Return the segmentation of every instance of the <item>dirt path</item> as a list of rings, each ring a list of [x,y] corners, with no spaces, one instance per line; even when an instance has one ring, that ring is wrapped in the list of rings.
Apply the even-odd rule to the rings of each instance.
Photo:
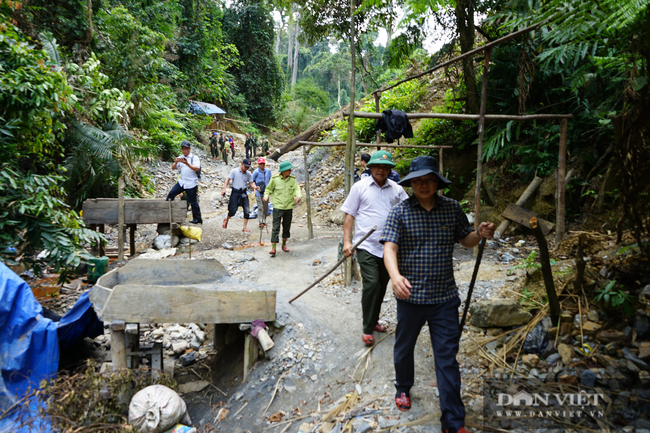
[[[382,309],[381,321],[390,327],[388,335],[374,334],[378,343],[369,351],[362,342],[361,285],[355,281],[351,287],[343,287],[340,269],[292,304],[287,302],[336,263],[342,227],[328,224],[315,216],[315,239],[308,239],[305,202],[295,208],[288,254],[278,250],[277,257],[269,257],[269,246],[246,247],[260,242],[256,219],[248,222],[252,233],[242,233],[243,220],[239,214],[231,219],[227,229],[221,228],[230,191],[225,198],[220,197],[223,181],[232,169],[238,167],[239,158],[227,165],[207,158],[199,151],[207,178],[201,185],[200,204],[204,220],[202,241],[193,252],[192,258],[215,258],[222,262],[233,276],[277,291],[277,318],[286,325],[272,336],[276,345],[267,355],[267,359],[257,363],[246,381],[242,383],[243,342],[226,347],[215,365],[210,366],[211,380],[229,396],[224,396],[212,388],[183,395],[194,424],[205,431],[234,432],[297,432],[302,423],[320,420],[326,412],[355,390],[361,394],[356,406],[372,405],[374,413],[354,421],[361,431],[365,422],[373,430],[419,419],[439,411],[432,352],[427,327],[423,328],[415,351],[416,381],[412,391],[413,409],[407,413],[398,412],[394,403],[394,371],[392,359],[395,319],[395,300],[389,285]],[[487,249],[478,281],[487,281],[486,288],[477,290],[476,299],[496,296],[505,282],[504,266],[496,261],[494,251]],[[474,263],[472,252],[459,246],[455,254],[456,275],[463,299]],[[480,373],[478,356],[463,343],[459,360],[464,383],[472,380]],[[437,432],[441,430],[436,418],[423,425],[399,429],[414,432]],[[269,423],[268,416],[281,413],[294,419],[291,423]],[[181,383],[199,379],[185,369],[177,378]],[[230,410],[222,421],[216,418],[222,408]],[[472,396],[466,396],[465,401],[471,417]],[[271,230],[262,232],[263,241],[268,245]],[[302,158],[288,156],[292,162],[300,168]],[[276,174],[278,163],[270,160],[268,166]],[[235,250],[221,248],[225,242],[235,246]],[[176,259],[186,258],[188,254],[183,254]],[[244,154],[238,147],[238,155]]]

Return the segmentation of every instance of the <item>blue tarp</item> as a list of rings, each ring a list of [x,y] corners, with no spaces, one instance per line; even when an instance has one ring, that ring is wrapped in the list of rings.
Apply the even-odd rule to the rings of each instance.
[[[29,388],[37,388],[41,380],[54,377],[58,369],[60,343],[62,348],[68,347],[86,336],[92,338],[103,333],[103,325],[96,316],[88,299],[88,292],[81,296],[73,308],[57,323],[43,317],[43,309],[34,296],[29,286],[18,276],[0,261],[0,412],[4,412],[23,396]],[[20,428],[18,419],[31,416],[23,411],[0,420],[0,431],[31,431],[26,428]],[[33,425],[40,431],[47,431],[42,421],[40,425]],[[37,402],[33,402],[30,408],[34,414]]]
[[[193,113],[202,113],[210,115],[211,114],[227,114],[224,110],[213,104],[189,100],[190,106],[189,111]]]

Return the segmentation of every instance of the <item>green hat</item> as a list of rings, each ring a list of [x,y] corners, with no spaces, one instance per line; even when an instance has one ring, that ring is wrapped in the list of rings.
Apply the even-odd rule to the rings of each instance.
[[[288,161],[284,161],[280,164],[279,171],[280,172],[282,172],[294,168],[294,166]]]
[[[387,165],[391,167],[395,167],[396,165],[392,160],[391,154],[386,151],[380,150],[373,153],[370,160],[367,164],[369,166],[375,164],[379,165],[380,164]]]

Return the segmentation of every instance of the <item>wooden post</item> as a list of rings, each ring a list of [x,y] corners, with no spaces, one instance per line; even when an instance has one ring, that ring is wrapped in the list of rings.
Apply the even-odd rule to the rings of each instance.
[[[130,257],[134,257],[136,253],[135,242],[135,236],[136,224],[130,224],[129,226],[130,248]]]
[[[122,175],[118,180],[118,261],[124,261],[124,190],[124,180]]]
[[[380,104],[381,92],[377,92],[373,94],[375,102],[375,108],[377,113],[380,113]],[[378,130],[376,132],[376,136],[377,150],[381,150],[381,146],[378,145],[381,143],[381,132],[382,131]]]
[[[354,182],[353,174],[354,170],[356,140],[355,133],[355,127],[354,123],[355,117],[354,112],[355,108],[355,91],[356,69],[355,38],[355,21],[354,17],[355,11],[355,0],[350,1],[350,53],[351,57],[350,86],[350,115],[348,119],[348,132],[346,154],[345,192],[347,197]],[[352,259],[348,258],[345,262],[345,285],[350,287],[351,283]]]
[[[99,257],[101,257],[105,256],[106,252],[106,244],[104,240],[101,240],[99,246]],[[104,225],[103,223],[98,225],[100,234],[104,234],[105,232],[105,223]]]
[[[313,230],[311,210],[310,199],[310,189],[309,182],[310,182],[308,166],[307,161],[308,153],[304,144],[303,147],[303,153],[305,173],[305,188],[306,196],[307,218],[307,223],[308,227],[309,239],[313,239],[314,235],[313,234]]]
[[[486,111],[487,87],[489,65],[491,50],[487,48],[485,51],[483,76],[482,83],[481,102],[480,107],[478,133],[477,158],[476,190],[475,193],[475,215],[474,228],[477,229],[480,223],[480,208],[481,186],[483,170],[482,169],[482,153],[484,134],[485,115]],[[475,247],[475,253],[478,251]]]
[[[125,322],[121,321],[112,321],[109,326],[111,333],[111,349],[113,369],[119,369],[127,367],[126,351]]]
[[[534,217],[530,219],[530,224],[538,244],[540,252],[540,260],[542,267],[542,272],[547,293],[549,301],[549,306],[551,313],[552,325],[557,326],[560,315],[561,314],[559,302],[555,289],[550,260],[547,242],[538,223],[537,218]]]
[[[564,118],[561,121],[560,142],[558,168],[558,174],[556,184],[556,230],[555,247],[557,248],[560,244],[563,238],[565,227],[565,193],[566,159],[567,131],[568,119]]]
[[[243,380],[245,381],[247,377],[255,362],[257,361],[259,344],[258,340],[249,333],[247,333],[245,337],[244,359],[243,374]]]

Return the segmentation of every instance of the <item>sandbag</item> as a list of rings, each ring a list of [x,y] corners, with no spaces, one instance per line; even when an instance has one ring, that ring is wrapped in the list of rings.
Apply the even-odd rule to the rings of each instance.
[[[160,433],[171,428],[180,422],[186,425],[191,425],[191,421],[187,411],[185,402],[175,391],[163,385],[153,385],[143,389],[134,395],[129,406],[129,421],[140,433]]]
[[[192,239],[199,241],[201,241],[202,233],[202,229],[198,227],[184,226],[180,226],[181,233],[186,237]]]

